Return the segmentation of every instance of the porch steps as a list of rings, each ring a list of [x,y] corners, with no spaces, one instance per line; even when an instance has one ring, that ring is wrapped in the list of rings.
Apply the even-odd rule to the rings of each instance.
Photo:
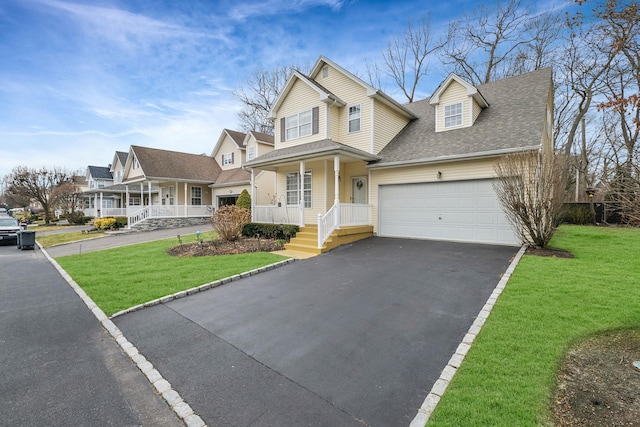
[[[373,226],[358,226],[344,227],[333,231],[328,240],[324,243],[322,248],[318,248],[317,241],[318,230],[317,225],[308,225],[300,228],[296,235],[289,243],[285,244],[285,249],[318,254],[327,252],[339,246],[347,244],[373,236]]]

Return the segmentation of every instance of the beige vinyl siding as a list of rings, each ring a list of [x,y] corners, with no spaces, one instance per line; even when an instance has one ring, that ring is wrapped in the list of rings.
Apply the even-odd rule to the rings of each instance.
[[[307,83],[297,80],[285,98],[277,112],[277,117],[275,121],[275,148],[280,149],[303,144],[319,140],[325,138],[326,120],[326,112],[323,104],[319,101],[320,97],[317,91],[311,88]],[[282,129],[280,129],[281,119],[291,115],[310,110],[315,107],[319,107],[319,134],[312,134],[308,136],[287,141],[281,142]]]
[[[236,185],[234,186],[226,187],[210,189],[212,192],[212,197],[213,203],[207,203],[213,205],[216,209],[218,206],[217,196],[225,197],[234,196],[239,196],[241,192],[245,189],[250,193],[250,185]]]
[[[174,182],[170,181],[160,183],[158,187],[164,187],[165,198],[169,191],[168,188],[172,186],[174,187],[174,205],[183,206],[185,203],[185,182]],[[205,184],[187,184],[186,204],[191,205],[191,186],[200,187],[202,191],[202,206],[212,205],[212,189]]]
[[[378,153],[410,122],[407,118],[401,115],[383,103],[375,101],[374,110],[374,140],[373,155]]]
[[[438,131],[443,131],[468,126],[470,125],[469,120],[470,99],[466,92],[465,87],[459,83],[453,80],[440,96],[438,107],[437,127]],[[458,103],[463,102],[462,121],[462,125],[460,126],[445,128],[445,106]]]
[[[306,224],[317,224],[317,215],[326,213],[326,206],[325,202],[326,198],[325,188],[325,179],[326,173],[324,160],[309,162],[305,162],[305,170],[312,172],[312,184],[311,191],[312,201],[311,208],[304,208],[304,219]],[[278,168],[277,185],[277,191],[276,200],[286,206],[286,173],[291,172],[300,172],[300,167],[291,166],[293,167]],[[333,174],[333,162],[326,162],[329,173]],[[292,222],[297,223],[297,216]],[[333,185],[333,179],[330,184]]]
[[[346,103],[346,106],[331,110],[332,118],[335,113],[337,117],[337,127],[332,119],[331,126],[332,139],[355,148],[371,153],[371,100],[367,95],[366,90],[363,86],[349,78],[333,67],[329,66],[328,78],[322,78],[322,72],[321,70],[315,78],[325,88]],[[360,131],[352,133],[348,133],[348,116],[349,106],[360,105],[361,122]]]
[[[364,162],[353,162],[341,165],[341,194],[340,201],[343,203],[352,203],[352,179],[356,177],[367,177],[367,182],[369,173]]]
[[[255,175],[254,179],[256,204],[260,205],[275,204],[276,184],[276,173],[271,171],[261,171]],[[251,193],[250,188],[246,188],[250,195]]]
[[[331,106],[329,110],[330,117],[329,118],[330,123],[329,128],[329,132],[328,139],[331,139],[335,141],[340,141],[339,137],[340,135],[340,119],[342,112],[342,108]]]
[[[220,166],[224,170],[235,169],[240,167],[244,159],[243,159],[241,154],[242,150],[238,149],[237,144],[226,134],[215,156],[215,159]],[[223,165],[223,154],[234,153],[234,160],[233,164],[229,165]]]
[[[494,168],[496,158],[464,161],[417,166],[381,169],[371,169],[370,196],[369,204],[373,205],[372,214],[372,224],[374,227],[374,232],[377,232],[378,224],[378,185],[393,184],[435,182],[439,181],[443,182],[460,180],[479,179],[495,177]],[[442,172],[442,179],[438,180],[437,175],[438,171]]]
[[[472,112],[472,124],[475,123],[476,120],[480,113],[482,109],[480,105],[474,100],[472,100],[473,111]]]

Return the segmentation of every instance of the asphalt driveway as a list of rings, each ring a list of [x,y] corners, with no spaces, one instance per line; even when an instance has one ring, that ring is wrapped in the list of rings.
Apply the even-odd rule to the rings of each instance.
[[[243,426],[346,426],[350,425],[407,426],[416,414],[424,399],[518,250],[512,247],[384,238],[370,238],[313,258],[304,260],[195,295],[118,317],[114,321],[131,342],[147,357],[208,425]]]

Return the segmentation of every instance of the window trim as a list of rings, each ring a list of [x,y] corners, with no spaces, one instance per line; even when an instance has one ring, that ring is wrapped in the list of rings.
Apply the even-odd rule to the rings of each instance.
[[[313,133],[313,109],[308,109],[295,114],[290,115],[285,117],[285,127],[284,132],[286,141],[294,140],[300,138],[312,135]],[[301,116],[305,115],[308,114],[308,121],[302,122],[301,120]],[[306,129],[308,128],[308,133],[302,133],[301,131],[303,127]],[[295,130],[295,136],[290,136],[290,131],[292,131]],[[295,118],[295,125],[289,123]]]
[[[252,160],[256,157],[256,146],[254,145],[252,145],[247,147],[247,161]]]
[[[348,119],[347,130],[348,128],[348,133],[353,133],[360,132],[362,128],[361,125],[361,121],[362,113],[361,104],[357,104],[355,105],[349,106],[347,111]],[[351,129],[351,124],[356,121],[357,119],[358,128],[354,130]],[[357,107],[357,117],[352,117],[352,109],[356,109]]]
[[[461,101],[455,103],[449,104],[444,106],[444,127],[445,129],[457,127],[462,126],[464,122],[463,113],[464,115],[464,103]],[[455,120],[455,124],[450,122]],[[459,111],[457,110],[459,106]]]
[[[300,180],[299,171],[294,171],[285,173],[285,193],[287,205],[299,205],[300,197],[299,188]],[[312,208],[312,170],[305,170],[304,189],[304,208]],[[290,183],[291,182],[296,182],[296,188],[294,189],[289,187]],[[290,200],[290,194],[296,198]],[[294,178],[293,181],[290,181],[289,178]],[[307,176],[308,178],[308,189],[307,186]]]
[[[201,186],[191,186],[190,189],[190,201],[192,206],[202,206],[202,198],[203,194]],[[195,196],[194,194],[194,190],[199,190],[199,196]],[[196,200],[199,200],[199,203],[195,203]]]
[[[226,153],[222,154],[222,164],[223,166],[232,165],[234,164],[234,157],[233,152],[229,153]]]

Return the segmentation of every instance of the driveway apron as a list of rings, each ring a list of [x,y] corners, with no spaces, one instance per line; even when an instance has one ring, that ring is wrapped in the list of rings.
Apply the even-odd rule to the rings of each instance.
[[[126,356],[84,303],[38,249],[31,251],[17,251],[15,246],[0,246],[0,412],[0,425],[15,426],[67,426],[71,425],[102,426],[144,425],[153,426],[178,426],[182,424],[160,396],[156,395],[147,379]]]
[[[510,247],[385,238],[369,238],[316,257],[301,261],[181,299],[117,317],[114,322],[209,425],[241,426],[298,425],[331,426],[341,425],[408,426],[439,375],[495,287],[518,248]]]

